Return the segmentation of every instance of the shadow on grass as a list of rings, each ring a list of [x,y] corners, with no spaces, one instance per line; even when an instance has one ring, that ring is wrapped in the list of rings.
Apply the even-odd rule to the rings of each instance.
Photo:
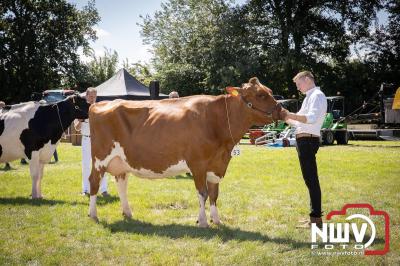
[[[168,177],[168,179],[187,179],[192,180],[193,178],[193,176],[189,174],[184,174],[186,175],[179,175],[171,177]]]
[[[0,171],[5,172],[12,171],[13,170],[17,170],[17,168],[14,168],[10,166],[11,167],[4,166],[6,167],[0,168]]]
[[[119,197],[117,196],[111,196],[105,197],[101,196],[97,196],[97,199],[96,204],[100,205],[104,205],[118,201],[119,201]],[[89,197],[88,198],[89,200]]]
[[[356,147],[374,148],[389,148],[391,149],[396,148],[400,148],[400,145],[378,145],[362,144],[347,144],[347,146]]]
[[[83,197],[83,201],[79,199],[79,195],[76,201],[68,201],[52,199],[45,199],[47,198],[39,199],[33,199],[30,197],[0,198],[0,205],[31,205],[35,206],[48,205],[63,205],[67,204],[72,206],[77,205],[88,205],[89,207],[89,197]],[[98,196],[97,199],[97,204],[101,206],[118,201],[119,201],[119,197],[115,196],[111,196],[107,197]]]
[[[311,246],[306,242],[301,242],[288,238],[272,238],[258,232],[245,231],[237,228],[233,228],[223,225],[216,228],[198,228],[197,226],[193,226],[176,224],[169,224],[161,225],[153,224],[131,219],[126,219],[113,223],[109,224],[105,222],[100,222],[104,227],[110,229],[111,233],[122,232],[138,234],[149,236],[153,236],[154,235],[164,237],[168,237],[172,239],[186,238],[187,237],[209,240],[217,237],[224,242],[232,240],[241,241],[259,241],[263,243],[273,243],[285,245],[290,245],[294,248],[302,248]]]
[[[32,199],[29,197],[16,197],[14,198],[0,198],[0,205],[32,205],[36,206],[45,205],[64,205],[62,204],[76,205],[80,204],[82,205],[86,205],[86,203],[77,201],[71,202],[60,200],[39,199]]]

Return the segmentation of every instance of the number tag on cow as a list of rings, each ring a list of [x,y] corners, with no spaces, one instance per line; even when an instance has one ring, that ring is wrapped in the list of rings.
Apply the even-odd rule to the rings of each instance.
[[[234,146],[232,152],[231,150],[231,154],[232,158],[234,156],[239,156],[241,153],[239,145],[238,144]]]

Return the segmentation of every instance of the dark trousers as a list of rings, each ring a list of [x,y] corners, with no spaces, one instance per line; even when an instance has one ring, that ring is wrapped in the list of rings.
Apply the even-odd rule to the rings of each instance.
[[[311,210],[310,215],[312,217],[322,217],[321,204],[321,192],[318,175],[316,160],[316,154],[319,148],[319,138],[315,137],[304,137],[296,140],[297,144],[297,150],[301,168],[303,178],[308,189],[310,198],[310,206]]]

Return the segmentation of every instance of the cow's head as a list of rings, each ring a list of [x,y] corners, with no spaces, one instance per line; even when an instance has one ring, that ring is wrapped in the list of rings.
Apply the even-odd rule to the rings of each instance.
[[[76,93],[68,97],[68,101],[70,101],[71,102],[73,106],[74,118],[79,119],[87,119],[90,105],[91,104],[87,103],[86,98],[79,95],[79,93]]]
[[[246,111],[250,116],[251,121],[256,125],[263,125],[268,124],[276,120],[284,120],[286,115],[286,110],[282,108],[280,104],[273,98],[272,94],[272,90],[265,86],[259,82],[258,78],[254,77],[249,80],[249,82],[244,84],[240,87],[227,87],[227,92],[234,96],[239,97],[242,102],[247,106]]]

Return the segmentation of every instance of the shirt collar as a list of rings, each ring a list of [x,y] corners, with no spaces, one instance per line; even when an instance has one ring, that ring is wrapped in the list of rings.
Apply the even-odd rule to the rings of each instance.
[[[307,91],[306,92],[306,96],[308,96],[312,94],[315,90],[319,90],[320,88],[316,86],[316,87],[313,88]]]

